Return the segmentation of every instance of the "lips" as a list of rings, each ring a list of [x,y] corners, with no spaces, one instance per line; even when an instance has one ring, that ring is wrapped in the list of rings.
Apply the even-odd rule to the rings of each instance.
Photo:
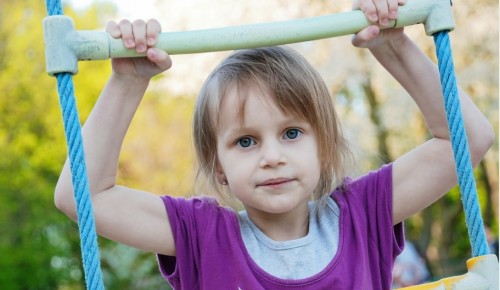
[[[263,182],[258,184],[258,186],[277,186],[285,184],[290,182],[294,180],[295,179],[285,178],[273,178],[271,179],[266,180]]]

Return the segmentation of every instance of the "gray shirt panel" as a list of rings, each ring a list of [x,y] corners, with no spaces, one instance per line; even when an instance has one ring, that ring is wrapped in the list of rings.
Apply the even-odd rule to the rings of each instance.
[[[252,258],[257,265],[268,273],[276,277],[284,279],[301,279],[310,277],[318,273],[326,267],[332,260],[337,251],[339,238],[339,207],[332,198],[328,198],[327,204],[319,217],[314,212],[314,202],[309,202],[309,231],[306,236],[295,240],[285,241],[275,241],[266,236],[248,217],[247,213],[244,211],[238,213],[242,237],[246,248]]]

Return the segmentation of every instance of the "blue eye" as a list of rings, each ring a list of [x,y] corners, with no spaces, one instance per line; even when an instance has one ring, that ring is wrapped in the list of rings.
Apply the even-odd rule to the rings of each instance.
[[[295,139],[299,137],[299,136],[302,132],[300,130],[296,129],[287,129],[284,135],[285,139]]]
[[[244,137],[237,140],[236,144],[244,148],[250,147],[251,146],[255,144],[255,141],[252,139],[248,137]]]

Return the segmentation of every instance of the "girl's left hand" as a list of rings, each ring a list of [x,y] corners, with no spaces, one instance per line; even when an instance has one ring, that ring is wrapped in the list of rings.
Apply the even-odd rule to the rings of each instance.
[[[389,21],[397,19],[398,15],[398,8],[406,3],[406,0],[354,0],[352,8],[363,11],[368,20],[373,23],[373,24],[354,35],[352,39],[352,43],[354,46],[372,49],[375,48],[389,40],[396,40],[403,35],[403,28],[393,29],[380,29],[388,27]]]
[[[146,22],[142,20],[138,20],[131,22],[128,20],[123,20],[118,23],[112,21],[108,22],[106,30],[113,38],[122,38],[125,47],[129,49],[134,49],[139,53],[145,54],[145,57],[126,58],[113,58],[112,63],[113,73],[117,75],[137,78],[139,79],[148,80],[154,76],[170,68],[172,64],[172,60],[168,54],[160,49],[154,48],[158,40],[158,36],[161,31],[161,25],[156,19],[151,19]]]

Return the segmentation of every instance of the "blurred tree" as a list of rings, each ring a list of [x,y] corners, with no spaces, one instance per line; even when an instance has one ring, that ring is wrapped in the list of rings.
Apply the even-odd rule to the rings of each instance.
[[[40,22],[45,11],[40,1],[18,1],[14,2],[2,1],[0,12],[0,89],[3,93],[0,103],[0,150],[2,154],[0,161],[0,247],[0,289],[44,289],[55,288],[62,281],[72,280],[72,271],[76,269],[67,263],[70,259],[65,259],[68,241],[73,237],[62,238],[70,222],[54,210],[52,198],[53,187],[60,168],[60,162],[64,154],[64,143],[54,141],[60,139],[61,125],[57,101],[53,94],[54,90],[53,81],[47,77],[43,63],[44,55]]]
[[[41,20],[46,14],[43,0],[0,1],[0,89],[5,95],[0,101],[0,205],[0,289],[83,289],[78,232],[75,224],[56,210],[53,204],[53,189],[66,155],[66,150],[55,83],[45,72]],[[414,105],[388,74],[384,72],[366,52],[352,48],[349,36],[294,45],[319,69],[333,92],[347,132],[352,138],[353,147],[360,157],[360,171],[366,171],[395,158],[428,138],[424,123]],[[162,86],[162,79],[158,78],[141,105],[126,137],[119,169],[119,183],[161,194],[191,195],[194,176],[194,160],[190,140],[194,95],[185,93],[175,97]],[[497,17],[498,3],[492,0],[481,0],[471,3],[462,2],[454,6],[457,28],[451,35],[459,84],[467,90],[498,131],[498,21]],[[423,252],[436,276],[463,273],[470,249],[458,191],[454,189],[445,197],[407,222],[407,235]],[[100,238],[100,247],[105,284],[107,289],[159,289],[168,287],[158,273],[154,256]],[[74,77],[76,94],[81,120],[86,119],[110,72],[109,62],[80,62],[80,73]],[[478,187],[486,224],[498,232],[498,143],[478,169]],[[114,12],[112,7],[101,3],[79,12],[64,11],[73,18],[78,29],[101,29]],[[304,9],[293,9],[294,17],[313,16],[350,9],[350,2],[302,0]],[[420,27],[406,29],[430,56],[435,55],[432,41]],[[460,268],[450,268],[453,263]]]
[[[460,3],[453,6],[456,23],[456,30],[450,33],[459,86],[466,90],[493,125],[496,133],[498,130],[498,22],[495,11],[498,11],[498,2],[486,0],[473,3]],[[469,239],[465,223],[465,218],[458,188],[454,188],[451,192],[435,204],[408,221],[408,235],[411,239],[416,240],[419,248],[430,262],[431,268],[437,277],[455,275],[466,271],[465,260],[471,257]],[[495,143],[479,166],[475,169],[478,195],[482,210],[485,225],[490,225],[498,232],[498,137]],[[432,42],[421,40],[428,54],[435,58],[434,46]],[[424,232],[424,239],[419,239]]]
[[[84,289],[77,225],[55,209],[53,201],[53,190],[66,155],[66,149],[55,79],[46,74],[44,64],[44,51],[41,21],[47,15],[44,1],[25,0],[21,1],[0,1],[0,91],[4,93],[0,101],[0,174],[0,270],[0,289]],[[165,284],[158,272],[154,255],[140,253],[134,249],[122,250],[116,244],[100,239],[104,278],[108,289],[160,289]],[[81,120],[85,120],[110,72],[109,62],[83,63],[79,64],[82,74],[74,77],[76,94]],[[100,19],[106,19],[114,11],[112,6],[101,4],[77,13],[68,9],[65,13],[71,16],[79,29],[93,29],[104,26]],[[132,258],[134,262],[129,264],[122,262]]]
[[[390,76],[373,59],[368,52],[352,48],[349,39],[336,38],[332,40],[315,42],[311,47],[299,46],[318,67],[332,89],[347,132],[351,134],[353,147],[360,160],[361,172],[375,168],[382,163],[392,160],[423,142],[429,137],[423,120],[416,107]],[[456,71],[459,85],[467,91],[498,132],[498,2],[490,0],[483,0],[472,3],[458,3],[453,6],[456,28],[450,35]],[[465,259],[470,258],[470,245],[458,188],[454,188],[443,198],[406,222],[407,237],[414,242],[427,260],[436,277],[460,274],[466,271]],[[498,140],[475,171],[479,198],[482,209],[485,224],[491,226],[498,234]],[[426,36],[421,26],[405,28],[407,32],[432,59],[436,60],[434,44],[431,37]],[[350,3],[330,3],[332,1],[310,0],[311,7],[321,7],[317,13],[326,11],[337,12],[349,9]]]

